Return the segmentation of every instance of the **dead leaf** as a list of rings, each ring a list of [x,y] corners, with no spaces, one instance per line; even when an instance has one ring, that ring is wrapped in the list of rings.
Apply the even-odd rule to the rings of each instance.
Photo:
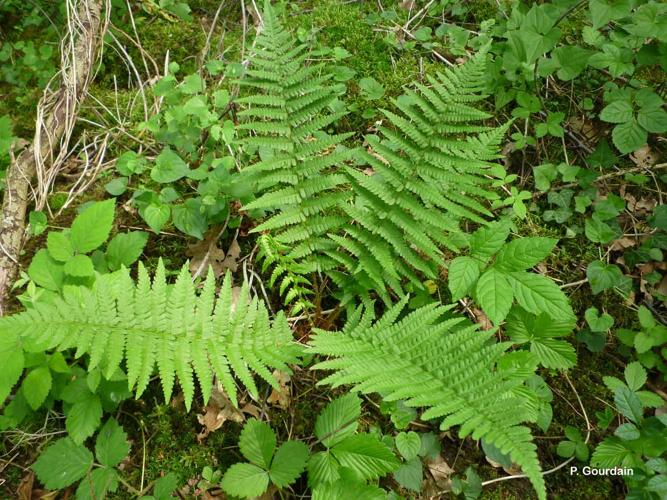
[[[427,469],[435,481],[439,488],[447,489],[451,489],[451,483],[450,476],[454,473],[454,469],[452,469],[441,455],[439,455],[433,459],[427,459],[426,462]]]
[[[655,289],[656,292],[661,295],[667,295],[667,276],[666,274],[661,281]]]
[[[224,270],[223,263],[225,259],[225,252],[217,246],[221,235],[221,229],[218,227],[214,227],[205,233],[203,240],[194,244],[187,246],[186,255],[191,257],[190,264],[190,272],[194,277],[206,274],[209,266],[213,269],[214,274],[216,278],[222,275]]]
[[[480,309],[476,308],[472,308],[472,312],[475,317],[476,322],[480,325],[482,330],[489,330],[493,328],[493,325],[486,314]]]
[[[229,269],[232,272],[236,272],[238,265],[238,260],[240,255],[241,249],[238,243],[236,237],[230,245],[230,246],[224,259],[221,264],[222,271]]]
[[[647,167],[651,166],[655,164],[658,158],[648,145],[645,145],[632,153],[629,157],[633,163],[640,167]]]
[[[33,488],[35,477],[34,472],[28,472],[22,479],[17,489],[17,500],[32,500],[33,494]]]
[[[628,237],[623,237],[613,241],[611,248],[612,250],[619,251],[635,246],[637,242],[634,238]]]
[[[290,390],[287,384],[290,380],[289,375],[274,369],[273,375],[276,379],[280,388],[279,390],[273,389],[267,400],[268,403],[286,409],[289,407],[291,399]]]
[[[209,403],[205,408],[203,414],[197,416],[198,421],[203,427],[202,431],[196,435],[199,444],[212,432],[217,431],[227,420],[239,423],[243,422],[245,419],[243,412],[236,408],[224,392],[219,382],[214,388]]]

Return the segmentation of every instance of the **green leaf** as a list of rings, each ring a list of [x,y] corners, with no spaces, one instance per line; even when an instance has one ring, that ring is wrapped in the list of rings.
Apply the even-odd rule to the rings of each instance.
[[[634,111],[631,102],[623,99],[619,99],[612,102],[603,109],[600,114],[600,119],[607,122],[612,123],[619,124],[628,122],[632,120]]]
[[[460,299],[470,292],[480,275],[479,263],[471,257],[461,256],[452,260],[448,268],[448,285],[452,296],[452,300],[456,301]]]
[[[558,240],[553,238],[539,237],[532,237],[528,238],[521,238],[513,240],[509,243],[503,246],[497,255],[494,265],[496,269],[506,272],[526,270],[536,265],[547,257],[552,251]]]
[[[643,146],[647,143],[648,136],[646,131],[637,121],[633,120],[616,126],[615,126],[612,132],[612,139],[614,144],[620,152],[625,154],[635,151]]]
[[[225,492],[234,496],[245,498],[257,497],[261,495],[268,489],[269,483],[269,474],[264,470],[258,466],[246,463],[236,463],[227,470],[224,475],[220,485]]]
[[[548,278],[542,275],[525,272],[513,272],[506,275],[509,282],[513,290],[515,298],[520,306],[533,314],[538,315],[544,312],[555,319],[568,320],[574,317],[568,298],[556,284]]]
[[[649,132],[652,133],[662,133],[667,132],[667,113],[661,108],[655,108],[651,109],[640,109],[637,118],[638,124]]]
[[[121,178],[116,178],[105,184],[105,190],[113,196],[119,196],[123,194],[127,189],[128,183],[128,179],[125,177],[119,177]]]
[[[132,151],[128,151],[119,156],[116,162],[116,170],[122,175],[128,177],[134,174],[139,174],[144,171],[146,164],[145,158]]]
[[[153,490],[153,497],[157,500],[169,500],[173,498],[172,494],[178,486],[179,480],[177,475],[173,472],[169,472],[164,476],[157,479],[154,485]]]
[[[184,233],[202,240],[204,233],[207,229],[208,225],[205,217],[202,213],[201,201],[197,199],[188,199],[184,204],[172,207],[172,218],[175,227]]]
[[[556,180],[558,173],[556,166],[553,164],[544,164],[537,166],[533,167],[533,171],[534,179],[535,186],[539,191],[544,192],[548,191],[553,181]]]
[[[56,441],[47,448],[39,457],[32,467],[41,483],[50,490],[56,490],[65,488],[82,479],[92,466],[93,462],[93,454],[84,446],[78,445],[68,437]]]
[[[417,458],[412,458],[398,468],[394,474],[394,478],[402,487],[416,492],[420,492],[422,488],[423,474],[422,462]]]
[[[638,309],[638,317],[640,324],[643,329],[648,329],[652,328],[656,326],[656,322],[652,314],[646,306],[642,305]]]
[[[326,483],[332,483],[338,480],[340,476],[338,472],[340,466],[335,458],[330,451],[314,453],[308,461],[307,467],[308,471],[308,483],[311,488],[314,488],[318,485]]]
[[[615,437],[607,438],[597,446],[591,458],[591,466],[605,468],[615,467],[621,465],[627,457],[632,456],[632,451],[629,450],[621,440]]]
[[[64,270],[67,275],[77,277],[89,277],[94,275],[95,270],[91,258],[86,255],[78,254],[65,264]]]
[[[30,233],[35,236],[42,234],[46,230],[48,223],[46,215],[41,211],[31,211],[28,218],[30,227]]]
[[[635,424],[630,423],[626,423],[621,425],[614,431],[614,435],[615,435],[624,441],[634,440],[640,438],[640,433]]]
[[[119,270],[121,266],[130,267],[141,255],[148,239],[148,233],[141,231],[130,231],[132,232],[118,234],[111,240],[107,247],[106,254],[106,259],[111,271]]]
[[[624,372],[625,379],[629,388],[633,391],[637,391],[646,383],[647,379],[647,373],[643,366],[639,362],[635,361],[628,364],[625,369]]]
[[[42,404],[44,402],[50,391],[52,386],[52,377],[50,369],[46,366],[39,366],[29,372],[23,381],[22,388],[24,396],[30,406],[33,410],[37,410]]]
[[[103,411],[100,399],[97,395],[92,395],[81,402],[74,403],[66,412],[66,428],[73,441],[78,444],[82,443],[96,431],[100,424]]]
[[[108,498],[107,493],[117,491],[119,482],[117,472],[113,469],[104,467],[94,469],[92,472],[84,477],[78,486],[76,492],[76,500],[98,500]]]
[[[3,332],[0,336],[0,365],[2,368],[0,371],[0,407],[2,407],[5,400],[9,395],[12,389],[19,379],[23,372],[25,359],[24,353],[19,344],[19,338],[17,334],[13,332]]]
[[[385,90],[384,88],[378,81],[371,77],[364,77],[359,82],[359,87],[361,91],[363,97],[367,100],[376,100],[381,98],[384,96]]]
[[[604,313],[600,316],[597,308],[593,307],[589,307],[585,312],[585,319],[588,324],[590,328],[593,332],[606,332],[613,326],[614,322],[613,317],[606,313]]]
[[[365,480],[376,479],[397,469],[400,464],[389,448],[375,437],[368,434],[358,434],[347,438],[334,447],[331,451],[340,464],[353,470],[358,477]]]
[[[157,233],[159,233],[165,224],[168,222],[171,212],[169,205],[155,203],[151,203],[139,212],[151,229]]]
[[[278,448],[270,468],[269,475],[272,482],[279,488],[283,488],[293,483],[301,475],[305,468],[309,455],[309,449],[304,443],[291,440],[284,443]]]
[[[585,236],[592,242],[605,244],[617,237],[617,232],[605,222],[601,220],[594,214],[593,217],[585,219]]]
[[[348,437],[356,432],[358,425],[357,421],[361,414],[361,400],[355,393],[350,393],[336,399],[327,405],[324,409],[318,416],[315,423],[315,434],[325,447],[331,447]]]
[[[127,440],[127,436],[122,427],[113,418],[109,418],[98,434],[95,447],[95,455],[99,463],[108,467],[115,467],[127,456],[130,450],[130,445]]]
[[[568,81],[573,79],[579,75],[587,66],[588,60],[594,52],[574,45],[565,46],[559,47],[552,51],[552,54],[560,66],[557,75],[561,80]]]
[[[624,387],[615,388],[614,395],[614,399],[617,410],[628,419],[635,423],[639,423],[643,417],[643,408],[640,400],[634,392],[628,388]]]
[[[631,4],[629,0],[589,0],[589,7],[594,28],[597,29],[602,27],[611,21],[624,17],[630,13]]]
[[[411,460],[417,456],[421,448],[421,440],[418,434],[413,431],[408,432],[402,432],[396,435],[395,441],[396,447],[405,460]]]
[[[494,324],[499,324],[507,315],[511,307],[513,299],[512,289],[505,274],[493,268],[491,268],[482,274],[477,283],[476,288],[476,297],[479,304]]]
[[[115,199],[110,199],[101,202],[97,202],[88,207],[86,210],[76,217],[71,226],[70,239],[75,250],[80,253],[87,253],[96,249],[106,241],[113,226]]]
[[[34,256],[28,269],[28,275],[36,284],[48,290],[55,291],[59,291],[63,284],[64,276],[63,266],[55,261],[49,254],[46,249],[40,249]]]
[[[559,442],[556,451],[558,455],[564,458],[568,458],[574,455],[576,446],[574,442],[567,440]]]
[[[346,478],[342,478],[332,484],[321,485],[313,490],[312,500],[341,500],[345,499],[382,500],[387,500],[387,493],[382,489],[374,485],[369,485]]]
[[[472,256],[486,262],[501,249],[509,235],[510,229],[506,223],[502,222],[497,222],[488,225],[477,230],[472,234],[470,242],[470,248]]]
[[[248,460],[265,469],[269,469],[276,445],[276,437],[274,432],[269,425],[256,419],[250,419],[244,427],[241,433],[239,441],[239,447],[241,452]]]
[[[606,264],[601,261],[593,261],[588,265],[586,273],[589,283],[594,294],[597,294],[604,290],[611,288],[620,284],[623,274],[618,266],[611,264]]]
[[[169,183],[174,182],[186,176],[190,170],[187,164],[183,161],[179,155],[167,148],[166,147],[158,156],[155,161],[155,164],[151,171],[151,177],[155,182],[162,183]]]
[[[50,256],[55,260],[61,262],[67,262],[74,256],[74,250],[69,238],[63,232],[50,232],[47,237],[47,248]]]

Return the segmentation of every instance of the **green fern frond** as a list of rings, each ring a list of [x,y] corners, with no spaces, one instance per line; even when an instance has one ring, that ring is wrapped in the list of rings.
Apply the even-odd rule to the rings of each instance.
[[[197,294],[186,264],[173,285],[167,285],[164,267],[161,260],[152,281],[145,267],[139,264],[137,283],[131,279],[128,269],[99,277],[91,289],[83,287],[68,290],[63,297],[54,299],[52,303],[38,302],[30,310],[0,319],[0,335],[11,335],[28,351],[76,349],[75,356],[90,355],[88,370],[100,367],[108,379],[126,359],[129,389],[135,388],[137,398],[145,391],[156,365],[166,402],[170,399],[176,379],[180,383],[188,410],[192,403],[195,387],[193,376],[197,378],[206,402],[210,396],[214,375],[218,377],[232,401],[236,402],[237,389],[233,374],[257,398],[257,388],[250,369],[277,389],[278,385],[268,367],[290,372],[288,364],[297,362],[300,349],[292,340],[292,335],[284,315],[279,314],[272,322],[263,303],[256,298],[250,299],[246,284],[235,297],[229,273],[225,278],[219,296],[215,295],[215,279],[211,271],[203,284],[201,293]]]
[[[460,221],[471,221],[482,225],[492,216],[488,202],[499,197],[491,187],[493,180],[505,176],[502,167],[493,161],[499,157],[499,143],[507,128],[503,126],[494,128],[480,123],[493,116],[474,105],[484,97],[486,50],[482,50],[465,64],[429,78],[429,85],[419,84],[394,101],[397,111],[382,110],[385,119],[378,136],[366,136],[369,150],[361,152],[357,157],[369,167],[364,173],[347,168],[346,173],[354,194],[345,210],[359,229],[355,232],[346,228],[347,239],[363,238],[357,244],[339,243],[343,251],[352,253],[359,261],[345,268],[352,276],[361,269],[382,286],[389,286],[400,295],[401,289],[390,286],[383,276],[395,276],[394,272],[386,272],[378,279],[377,265],[385,266],[387,259],[381,248],[390,249],[389,260],[400,261],[405,272],[396,272],[418,283],[417,272],[432,279],[442,263],[442,248],[457,251],[461,240]],[[367,253],[377,261],[367,260],[358,249],[366,246],[372,234],[377,249],[367,248]]]
[[[531,414],[523,409],[524,398],[518,397],[515,390],[523,381],[495,370],[496,363],[508,348],[509,343],[497,343],[492,340],[494,331],[479,331],[478,325],[466,326],[466,318],[454,317],[448,311],[454,306],[428,305],[414,311],[396,322],[407,303],[407,296],[375,322],[372,313],[363,314],[361,306],[352,314],[342,332],[332,332],[316,329],[310,343],[310,351],[331,357],[315,365],[313,369],[334,371],[319,383],[333,386],[350,385],[364,393],[378,392],[386,401],[405,400],[408,406],[426,408],[422,419],[442,418],[442,430],[458,425],[461,438],[471,434],[473,439],[482,439],[493,444],[520,466],[537,490],[540,499],[546,498],[544,481],[530,430],[522,424]]]

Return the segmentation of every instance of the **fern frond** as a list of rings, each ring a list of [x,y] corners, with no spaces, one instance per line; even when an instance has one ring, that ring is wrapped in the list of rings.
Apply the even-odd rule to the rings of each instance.
[[[213,374],[219,378],[232,400],[236,402],[236,384],[233,372],[256,398],[258,390],[248,367],[273,386],[278,387],[273,377],[267,376],[269,367],[289,372],[288,364],[297,362],[300,349],[292,340],[291,333],[283,315],[270,322],[265,305],[255,298],[250,299],[247,284],[242,287],[234,304],[231,276],[227,273],[217,301],[215,295],[215,278],[211,271],[204,282],[201,293],[197,294],[186,264],[173,285],[167,285],[164,266],[160,260],[152,282],[144,265],[139,265],[137,283],[133,282],[127,269],[99,277],[91,289],[80,287],[49,303],[38,302],[31,309],[13,316],[0,318],[0,334],[15,335],[28,351],[76,349],[76,357],[90,355],[89,370],[100,367],[107,378],[111,376],[125,358],[130,390],[135,386],[137,398],[143,393],[156,366],[166,402],[170,399],[176,379],[181,384],[187,409],[191,406],[195,391],[194,375],[199,382],[206,403],[210,395]]]
[[[315,365],[313,369],[334,371],[319,383],[333,386],[350,385],[364,393],[378,393],[387,401],[405,400],[408,406],[426,408],[422,419],[442,418],[442,430],[458,425],[461,438],[471,434],[473,439],[482,439],[493,444],[520,466],[534,486],[540,499],[546,498],[544,481],[530,430],[522,424],[531,415],[523,409],[523,398],[518,397],[515,390],[522,382],[495,369],[495,364],[508,348],[509,343],[497,343],[492,340],[494,331],[479,331],[477,325],[467,326],[465,318],[452,316],[449,310],[454,306],[427,305],[396,321],[407,303],[407,296],[376,322],[368,309],[364,315],[361,307],[354,312],[342,332],[333,332],[316,329],[310,343],[310,351],[331,358]]]

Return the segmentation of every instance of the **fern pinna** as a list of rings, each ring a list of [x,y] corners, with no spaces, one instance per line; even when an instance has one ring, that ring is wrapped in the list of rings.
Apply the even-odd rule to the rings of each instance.
[[[209,273],[198,295],[186,264],[173,285],[167,285],[163,264],[161,260],[152,281],[143,265],[139,265],[137,284],[133,282],[127,268],[112,274],[99,276],[92,289],[82,287],[72,288],[51,303],[37,302],[33,308],[13,316],[0,318],[0,335],[3,339],[3,346],[13,345],[17,352],[74,349],[76,357],[89,354],[88,370],[100,367],[107,378],[111,376],[125,358],[129,387],[136,387],[136,396],[140,396],[146,388],[156,365],[162,384],[165,400],[169,400],[177,377],[184,394],[186,407],[190,408],[194,395],[194,374],[199,382],[205,402],[210,398],[214,375],[218,377],[228,395],[235,403],[237,391],[232,372],[243,383],[252,395],[257,396],[257,389],[251,370],[277,389],[278,384],[268,367],[290,372],[288,364],[297,362],[300,349],[292,340],[292,333],[282,312],[272,322],[263,303],[256,298],[250,299],[246,285],[235,295],[228,273],[216,299],[214,273]]]
[[[271,213],[270,217],[255,228],[255,232],[269,231],[277,243],[289,245],[290,249],[286,256],[290,266],[302,274],[323,269],[335,264],[320,251],[334,244],[325,236],[347,221],[344,215],[333,210],[348,194],[339,187],[346,181],[344,174],[336,173],[336,166],[351,157],[354,152],[341,144],[350,134],[329,135],[323,130],[344,116],[344,112],[326,112],[336,100],[336,88],[329,83],[333,76],[325,72],[322,64],[305,65],[308,54],[306,45],[296,45],[292,35],[284,30],[267,0],[265,5],[262,30],[255,42],[256,48],[249,68],[238,84],[256,93],[238,98],[235,102],[243,108],[237,113],[241,122],[236,129],[248,132],[240,141],[248,149],[257,148],[260,160],[242,170],[257,186],[258,198],[244,206],[245,210],[263,209]]]
[[[453,306],[431,304],[416,310],[396,322],[407,302],[407,297],[386,312],[377,322],[371,313],[363,314],[360,307],[353,313],[341,333],[316,329],[310,344],[311,352],[332,357],[315,365],[314,369],[335,371],[318,383],[336,386],[350,384],[363,393],[377,392],[387,401],[405,400],[407,406],[427,408],[421,419],[444,418],[441,425],[442,430],[458,425],[460,437],[470,436],[493,444],[520,466],[537,491],[540,499],[546,499],[544,481],[530,430],[521,423],[534,417],[518,390],[523,378],[502,373],[494,366],[511,344],[492,342],[493,330],[479,332],[478,325],[466,326],[462,317],[453,317],[448,312]]]
[[[486,203],[499,197],[490,187],[495,178],[504,178],[504,169],[495,161],[499,156],[499,144],[508,126],[493,128],[479,124],[493,116],[475,107],[475,102],[484,99],[486,50],[482,50],[463,65],[428,77],[429,85],[419,84],[394,101],[396,112],[383,110],[386,126],[379,126],[380,135],[367,135],[368,150],[361,152],[362,158],[371,168],[361,172],[352,168],[345,169],[356,196],[342,206],[354,223],[353,227],[345,226],[346,236],[331,236],[348,255],[330,254],[345,266],[350,275],[333,275],[342,287],[350,281],[370,280],[372,287],[381,292],[387,285],[401,291],[400,281],[406,278],[420,288],[420,274],[434,280],[442,260],[442,248],[457,251],[464,241],[459,226],[461,220],[470,220],[482,224],[491,216]]]

